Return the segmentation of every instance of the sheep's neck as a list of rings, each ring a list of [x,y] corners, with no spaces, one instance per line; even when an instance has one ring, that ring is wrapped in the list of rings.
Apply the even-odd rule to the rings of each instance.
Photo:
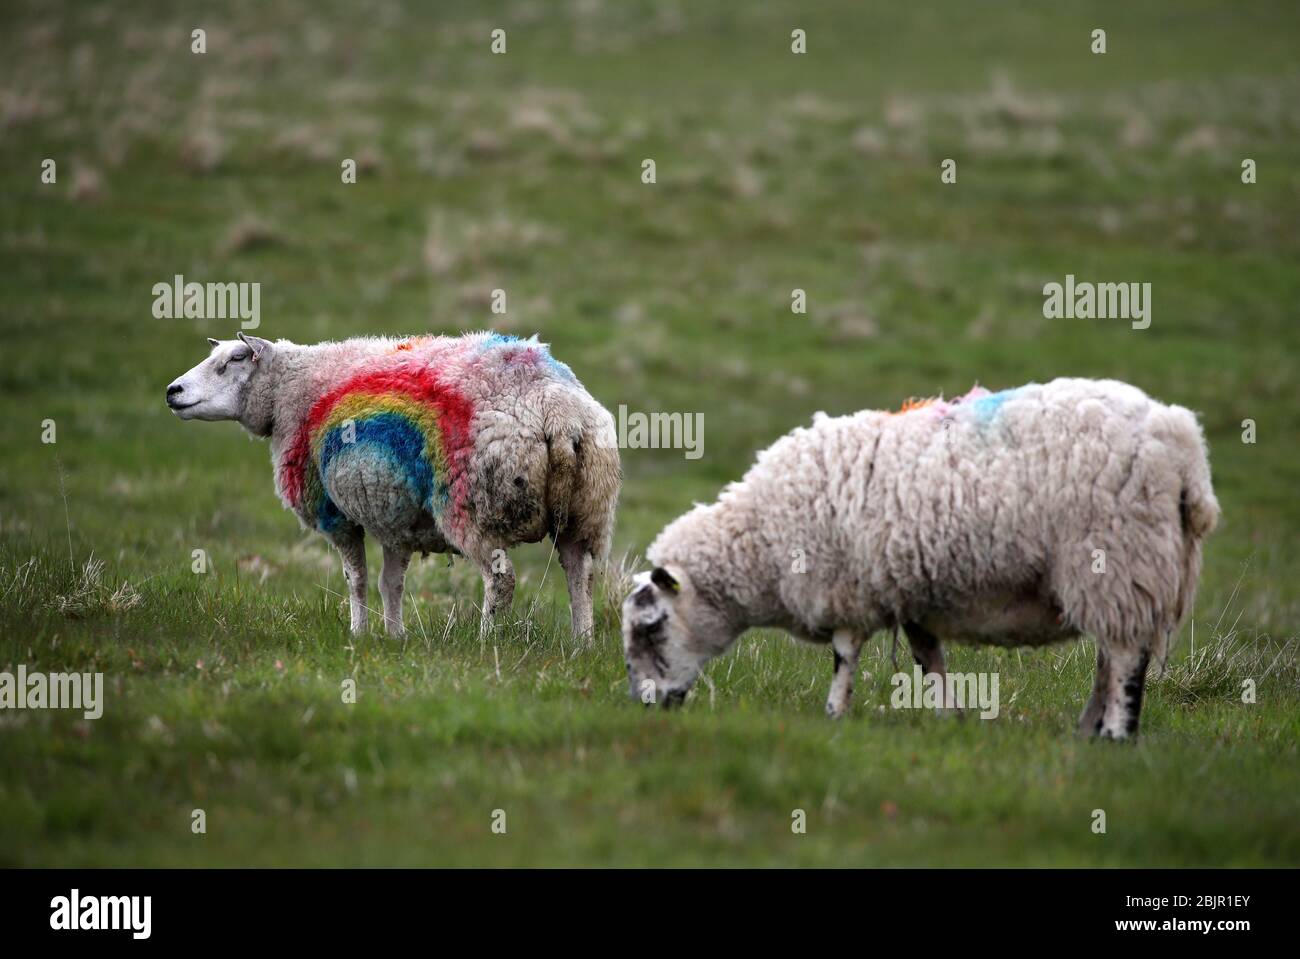
[[[249,384],[239,422],[249,433],[260,438],[271,437],[275,431],[276,415],[276,404],[275,399],[281,388],[281,368],[284,364],[284,354],[290,346],[282,341],[273,347],[272,355],[262,358],[257,362],[266,363],[268,367],[263,375],[255,375]]]
[[[731,498],[714,504],[713,508],[729,518],[728,528],[741,530],[734,537],[722,544],[717,561],[690,571],[692,580],[703,595],[730,620],[737,633],[754,626],[777,625],[786,618],[779,597],[780,568],[770,568],[771,551],[763,547],[763,509],[751,494]]]

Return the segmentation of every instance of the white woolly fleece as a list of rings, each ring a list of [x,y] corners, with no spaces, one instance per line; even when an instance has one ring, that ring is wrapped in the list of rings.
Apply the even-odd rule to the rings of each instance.
[[[1158,403],[1133,386],[1111,380],[1059,379],[991,395],[979,389],[956,401],[936,401],[896,413],[871,411],[831,418],[818,413],[811,427],[796,429],[759,454],[755,465],[711,505],[699,505],[664,529],[647,553],[655,565],[685,570],[694,589],[720,611],[737,633],[750,626],[778,626],[806,639],[826,641],[837,628],[866,632],[911,622],[928,624],[941,636],[982,642],[1039,643],[1087,632],[1102,646],[1135,647],[1162,655],[1167,637],[1190,608],[1199,573],[1202,541],[1219,519],[1202,432],[1192,412]]]

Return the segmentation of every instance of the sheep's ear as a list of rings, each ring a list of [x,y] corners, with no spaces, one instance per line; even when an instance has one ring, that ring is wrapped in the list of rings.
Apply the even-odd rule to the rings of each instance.
[[[651,574],[651,581],[661,589],[675,594],[680,593],[680,584],[674,576],[662,567],[656,567]]]
[[[215,347],[219,345],[220,341],[214,338],[208,337],[207,341],[211,346]]]
[[[240,331],[237,335],[240,340],[250,347],[253,353],[253,360],[257,360],[271,345],[269,341],[259,337],[246,335],[244,332]]]

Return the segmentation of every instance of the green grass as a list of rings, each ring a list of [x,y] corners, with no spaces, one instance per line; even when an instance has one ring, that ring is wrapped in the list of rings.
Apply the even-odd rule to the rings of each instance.
[[[96,722],[66,712],[0,712],[0,863],[31,865],[631,864],[1297,865],[1300,565],[1300,328],[1300,110],[1293,3],[901,5],[687,4],[298,4],[276,0],[187,16],[164,4],[10,3],[0,15],[0,317],[6,350],[0,384],[0,669],[103,670],[108,703]],[[1149,696],[1139,745],[1115,749],[1070,735],[1091,680],[1087,643],[1025,653],[953,649],[953,669],[999,671],[1003,713],[993,722],[888,710],[889,644],[877,636],[848,722],[823,718],[830,657],[774,634],[755,634],[713,666],[684,711],[662,716],[627,702],[611,576],[590,649],[569,642],[561,575],[542,546],[520,550],[514,622],[488,644],[476,635],[477,576],[432,557],[412,568],[407,642],[347,636],[337,560],[274,500],[268,450],[230,425],[180,424],[162,406],[162,388],[237,324],[152,318],[151,285],[173,276],[262,283],[262,335],[300,340],[480,328],[543,336],[607,407],[705,413],[705,455],[628,450],[614,561],[637,556],[665,523],[743,472],[756,450],[812,416],[1063,375],[1118,377],[1202,414],[1225,522],[1209,542],[1197,613]],[[1041,288],[1064,277],[1152,282],[1154,323],[1043,320]],[[365,158],[358,185],[339,183],[341,158]],[[487,52],[492,27],[508,29],[508,55]],[[207,28],[209,53],[189,54],[189,29]],[[794,26],[808,30],[809,55],[788,53]],[[488,312],[492,288],[508,290],[508,315]],[[1095,26],[1108,29],[1107,55],[1087,51]],[[938,182],[943,158],[958,159],[958,184]],[[58,160],[58,184],[40,184],[42,158]],[[794,287],[808,291],[808,315],[789,312]],[[1259,183],[1240,183],[1242,158],[1258,161]],[[658,183],[639,182],[642,158],[657,160]],[[190,833],[192,809],[207,811],[207,834]],[[192,550],[206,550],[210,572],[191,573]],[[507,834],[491,833],[492,810],[506,810]],[[1258,682],[1257,703],[1240,702],[1243,680]],[[1240,441],[1245,418],[1257,421],[1258,443]],[[807,834],[790,831],[795,808],[807,811]],[[357,703],[340,701],[345,678],[357,680]],[[57,423],[57,444],[40,442],[44,419]],[[1108,813],[1104,837],[1090,831],[1096,808]]]

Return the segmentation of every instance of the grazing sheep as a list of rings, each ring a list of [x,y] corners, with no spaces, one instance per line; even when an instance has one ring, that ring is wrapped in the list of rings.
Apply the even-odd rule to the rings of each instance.
[[[1089,634],[1097,641],[1097,676],[1079,727],[1088,734],[1120,739],[1136,733],[1149,658],[1163,659],[1167,639],[1191,606],[1200,570],[1201,543],[1219,519],[1202,433],[1192,412],[1153,401],[1135,387],[1113,381],[1061,379],[991,394],[978,388],[960,399],[909,404],[897,413],[870,411],[835,418],[820,415],[763,451],[741,482],[729,485],[714,504],[697,506],[664,529],[647,553],[656,568],[638,576],[623,609],[625,653],[632,695],[681,703],[705,661],[724,652],[749,626],[781,627],[801,639],[831,644],[836,665],[826,711],[835,718],[847,711],[862,643],[875,631],[902,626],[921,669],[947,679],[939,638],[1004,645],[1038,645]]]
[[[367,626],[367,573],[363,535],[368,532],[384,547],[380,586],[386,628],[391,635],[403,634],[402,594],[411,553],[461,553],[477,565],[484,579],[483,629],[510,605],[516,580],[506,549],[552,535],[568,582],[574,635],[591,633],[594,563],[607,555],[621,476],[612,416],[587,393],[567,366],[553,359],[544,344],[489,333],[404,339],[364,338],[305,346],[281,340],[274,343],[241,333],[236,341],[211,340],[211,356],[167,387],[167,403],[181,419],[236,420],[254,436],[269,437],[278,494],[306,528],[318,530],[339,550],[348,583],[352,632],[362,632]]]

